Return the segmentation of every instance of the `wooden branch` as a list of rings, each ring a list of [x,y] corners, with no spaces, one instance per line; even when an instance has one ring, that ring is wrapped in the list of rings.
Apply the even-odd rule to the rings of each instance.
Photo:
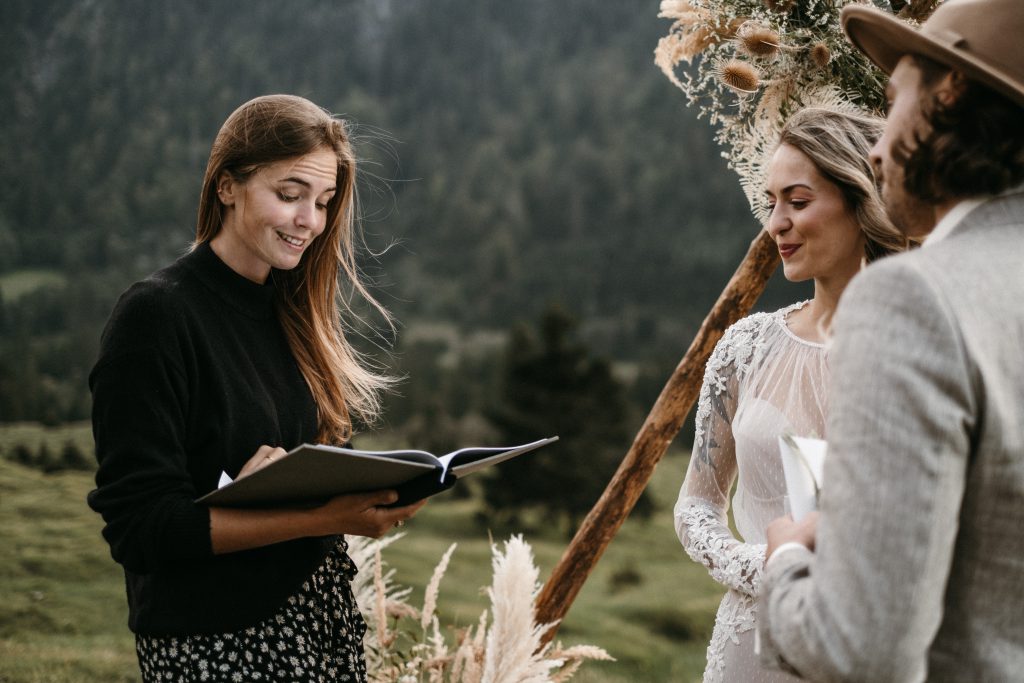
[[[618,469],[599,500],[587,516],[538,596],[536,622],[541,624],[561,621],[607,546],[630,513],[649,481],[657,464],[680,429],[699,392],[707,360],[727,327],[746,315],[760,296],[779,262],[778,250],[773,240],[763,230],[752,242],[749,250],[708,315],[686,353],[666,384]],[[545,634],[542,645],[551,641],[557,629],[557,625]]]

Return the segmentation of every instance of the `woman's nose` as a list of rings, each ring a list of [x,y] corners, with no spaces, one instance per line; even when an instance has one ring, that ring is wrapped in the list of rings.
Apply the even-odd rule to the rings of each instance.
[[[788,230],[791,224],[788,218],[785,214],[785,210],[777,206],[770,211],[766,227],[768,233],[771,237],[776,238],[787,230]]]
[[[308,229],[315,229],[317,217],[317,210],[314,202],[301,202],[296,211],[295,221],[297,226]]]

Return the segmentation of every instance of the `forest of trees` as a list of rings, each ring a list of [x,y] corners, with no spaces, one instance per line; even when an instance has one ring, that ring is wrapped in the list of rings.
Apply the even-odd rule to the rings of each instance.
[[[582,0],[307,0],[300,3],[187,0],[6,0],[0,7],[0,404],[0,420],[57,423],[89,417],[87,378],[105,317],[127,284],[175,258],[191,241],[198,190],[210,143],[226,115],[248,98],[270,92],[298,93],[352,120],[362,167],[360,198],[368,253],[362,265],[400,324],[383,351],[365,345],[406,382],[388,404],[387,426],[432,441],[512,435],[526,423],[500,411],[512,392],[533,391],[528,383],[510,387],[510,363],[536,351],[530,338],[559,323],[574,346],[563,361],[588,368],[562,424],[543,424],[570,434],[595,411],[619,411],[619,426],[584,437],[602,442],[594,457],[606,460],[625,450],[632,433],[758,228],[734,177],[721,159],[706,121],[699,121],[652,62],[652,50],[668,23],[657,18],[658,0],[595,3]],[[806,291],[774,283],[762,307],[795,298]]]

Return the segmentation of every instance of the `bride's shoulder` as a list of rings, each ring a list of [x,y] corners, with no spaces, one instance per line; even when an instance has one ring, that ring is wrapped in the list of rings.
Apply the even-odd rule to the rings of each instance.
[[[728,328],[718,343],[712,356],[713,364],[718,367],[725,365],[735,365],[741,370],[745,369],[763,353],[767,337],[766,332],[784,322],[786,316],[792,311],[803,307],[808,302],[804,301],[793,304],[772,312],[759,312],[751,314],[739,320]]]
[[[725,333],[724,337],[742,335],[756,333],[762,330],[771,324],[771,321],[781,312],[777,311],[775,312],[759,312],[751,314],[739,320],[728,328]]]
[[[769,328],[773,326],[778,320],[783,319],[788,312],[803,304],[795,304],[773,312],[759,312],[751,314],[737,321],[728,328],[723,335],[722,342],[733,345],[758,338]]]
[[[811,303],[811,299],[807,299],[790,304],[771,313],[766,315],[774,321],[784,321],[789,314],[801,310]]]
[[[771,324],[771,313],[760,312],[752,314],[737,321],[727,329],[717,344],[708,363],[707,371],[717,371],[727,366],[733,366],[741,370],[748,366],[753,356],[764,329]]]

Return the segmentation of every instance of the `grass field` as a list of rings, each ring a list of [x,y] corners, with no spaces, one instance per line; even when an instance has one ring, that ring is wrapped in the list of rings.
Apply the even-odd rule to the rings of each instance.
[[[87,442],[89,431],[85,424],[53,430],[31,425],[0,425],[0,545],[5,559],[0,565],[0,683],[138,681],[132,638],[128,631],[122,574],[99,535],[101,521],[83,503],[93,477],[80,471],[45,475],[7,460],[1,455],[16,442],[34,446],[47,439],[57,446],[68,440]],[[683,456],[670,454],[658,467],[651,488],[658,512],[648,521],[629,520],[609,548],[569,612],[558,636],[564,643],[592,643],[606,648],[619,661],[589,664],[572,680],[584,683],[624,683],[628,681],[697,681],[703,668],[705,648],[722,589],[684,555],[672,531],[670,510],[685,464]],[[415,588],[411,603],[422,604],[422,591],[437,560],[452,541],[459,543],[440,590],[439,605],[442,624],[474,624],[487,602],[480,589],[490,582],[489,532],[474,521],[474,501],[442,494],[405,526],[406,536],[385,550],[384,560],[397,570],[396,581]],[[542,578],[548,574],[566,546],[565,538],[549,531],[524,534],[536,555]],[[496,542],[508,537],[494,532]]]
[[[59,286],[65,283],[66,277],[58,271],[39,269],[22,269],[0,275],[0,292],[5,302],[12,302],[31,292],[46,286]]]

